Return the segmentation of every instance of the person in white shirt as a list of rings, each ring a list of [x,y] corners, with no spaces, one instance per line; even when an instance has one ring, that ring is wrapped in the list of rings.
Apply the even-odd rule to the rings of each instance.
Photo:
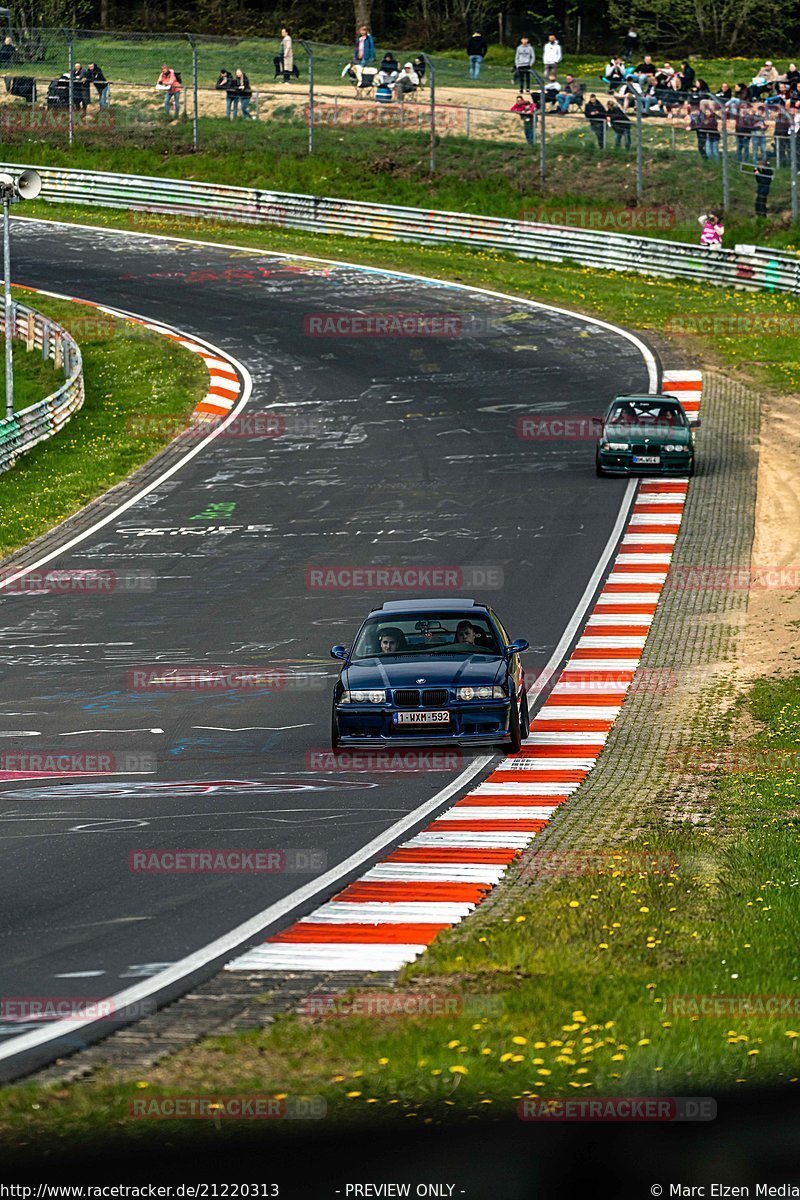
[[[554,34],[550,34],[544,45],[542,59],[546,72],[557,69],[562,60],[563,54],[561,46]]]

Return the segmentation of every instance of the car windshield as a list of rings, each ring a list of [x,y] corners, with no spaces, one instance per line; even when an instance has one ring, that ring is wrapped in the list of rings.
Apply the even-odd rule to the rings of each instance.
[[[612,406],[607,423],[613,425],[623,426],[627,425],[639,427],[660,427],[668,429],[685,428],[687,423],[682,411],[678,406],[641,400],[618,402]]]
[[[486,617],[449,613],[440,614],[425,612],[371,617],[359,632],[351,657],[356,659],[376,656],[426,656],[435,653],[467,655],[477,653],[498,655],[500,650],[496,635]]]

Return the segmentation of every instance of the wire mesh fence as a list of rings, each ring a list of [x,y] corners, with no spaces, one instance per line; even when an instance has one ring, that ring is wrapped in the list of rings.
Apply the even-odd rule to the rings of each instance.
[[[770,205],[797,213],[797,156],[793,150],[793,113],[767,104],[763,130],[740,131],[735,116],[711,98],[707,103],[716,115],[716,131],[701,130],[687,104],[651,111],[631,94],[617,98],[614,112],[587,119],[584,95],[569,103],[554,88],[536,113],[512,111],[517,89],[510,66],[484,60],[478,79],[470,79],[467,57],[376,51],[373,61],[355,64],[352,46],[272,39],[40,29],[13,45],[0,45],[0,61],[5,72],[5,93],[0,87],[0,135],[7,144],[37,141],[51,145],[121,147],[148,143],[168,129],[174,146],[199,149],[222,121],[304,124],[308,129],[307,150],[338,143],[368,126],[402,135],[421,132],[430,136],[432,171],[435,141],[452,137],[505,143],[522,164],[534,153],[537,171],[545,178],[549,156],[562,153],[628,156],[637,163],[637,193],[641,196],[646,176],[660,163],[678,159],[723,184],[723,202],[747,196],[740,177],[765,158],[773,173],[769,194]],[[596,92],[605,106],[612,100],[598,80]],[[535,70],[531,82],[534,100],[541,100]],[[753,203],[761,186],[752,180]]]

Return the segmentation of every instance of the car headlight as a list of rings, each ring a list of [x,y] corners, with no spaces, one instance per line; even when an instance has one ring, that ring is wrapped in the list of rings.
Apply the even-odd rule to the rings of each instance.
[[[614,451],[624,451],[628,449],[628,443],[615,442],[601,441],[600,446],[601,450]]]
[[[495,685],[489,686],[470,687],[472,686],[461,687],[457,689],[457,700],[468,701],[475,699],[505,699],[507,694],[502,686]]]
[[[686,445],[680,444],[662,444],[662,450],[666,452],[683,452],[688,453],[690,448]]]
[[[385,690],[344,690],[339,703],[369,703],[378,704],[385,703],[386,699],[386,694]]]

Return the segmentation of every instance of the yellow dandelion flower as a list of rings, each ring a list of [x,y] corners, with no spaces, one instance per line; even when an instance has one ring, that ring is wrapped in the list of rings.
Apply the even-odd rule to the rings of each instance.
[[[448,1070],[453,1074],[465,1075],[469,1073],[469,1069],[462,1065],[451,1065]]]
[[[520,1035],[516,1035],[511,1038],[512,1043],[518,1045],[526,1045],[528,1040],[526,1037]]]

